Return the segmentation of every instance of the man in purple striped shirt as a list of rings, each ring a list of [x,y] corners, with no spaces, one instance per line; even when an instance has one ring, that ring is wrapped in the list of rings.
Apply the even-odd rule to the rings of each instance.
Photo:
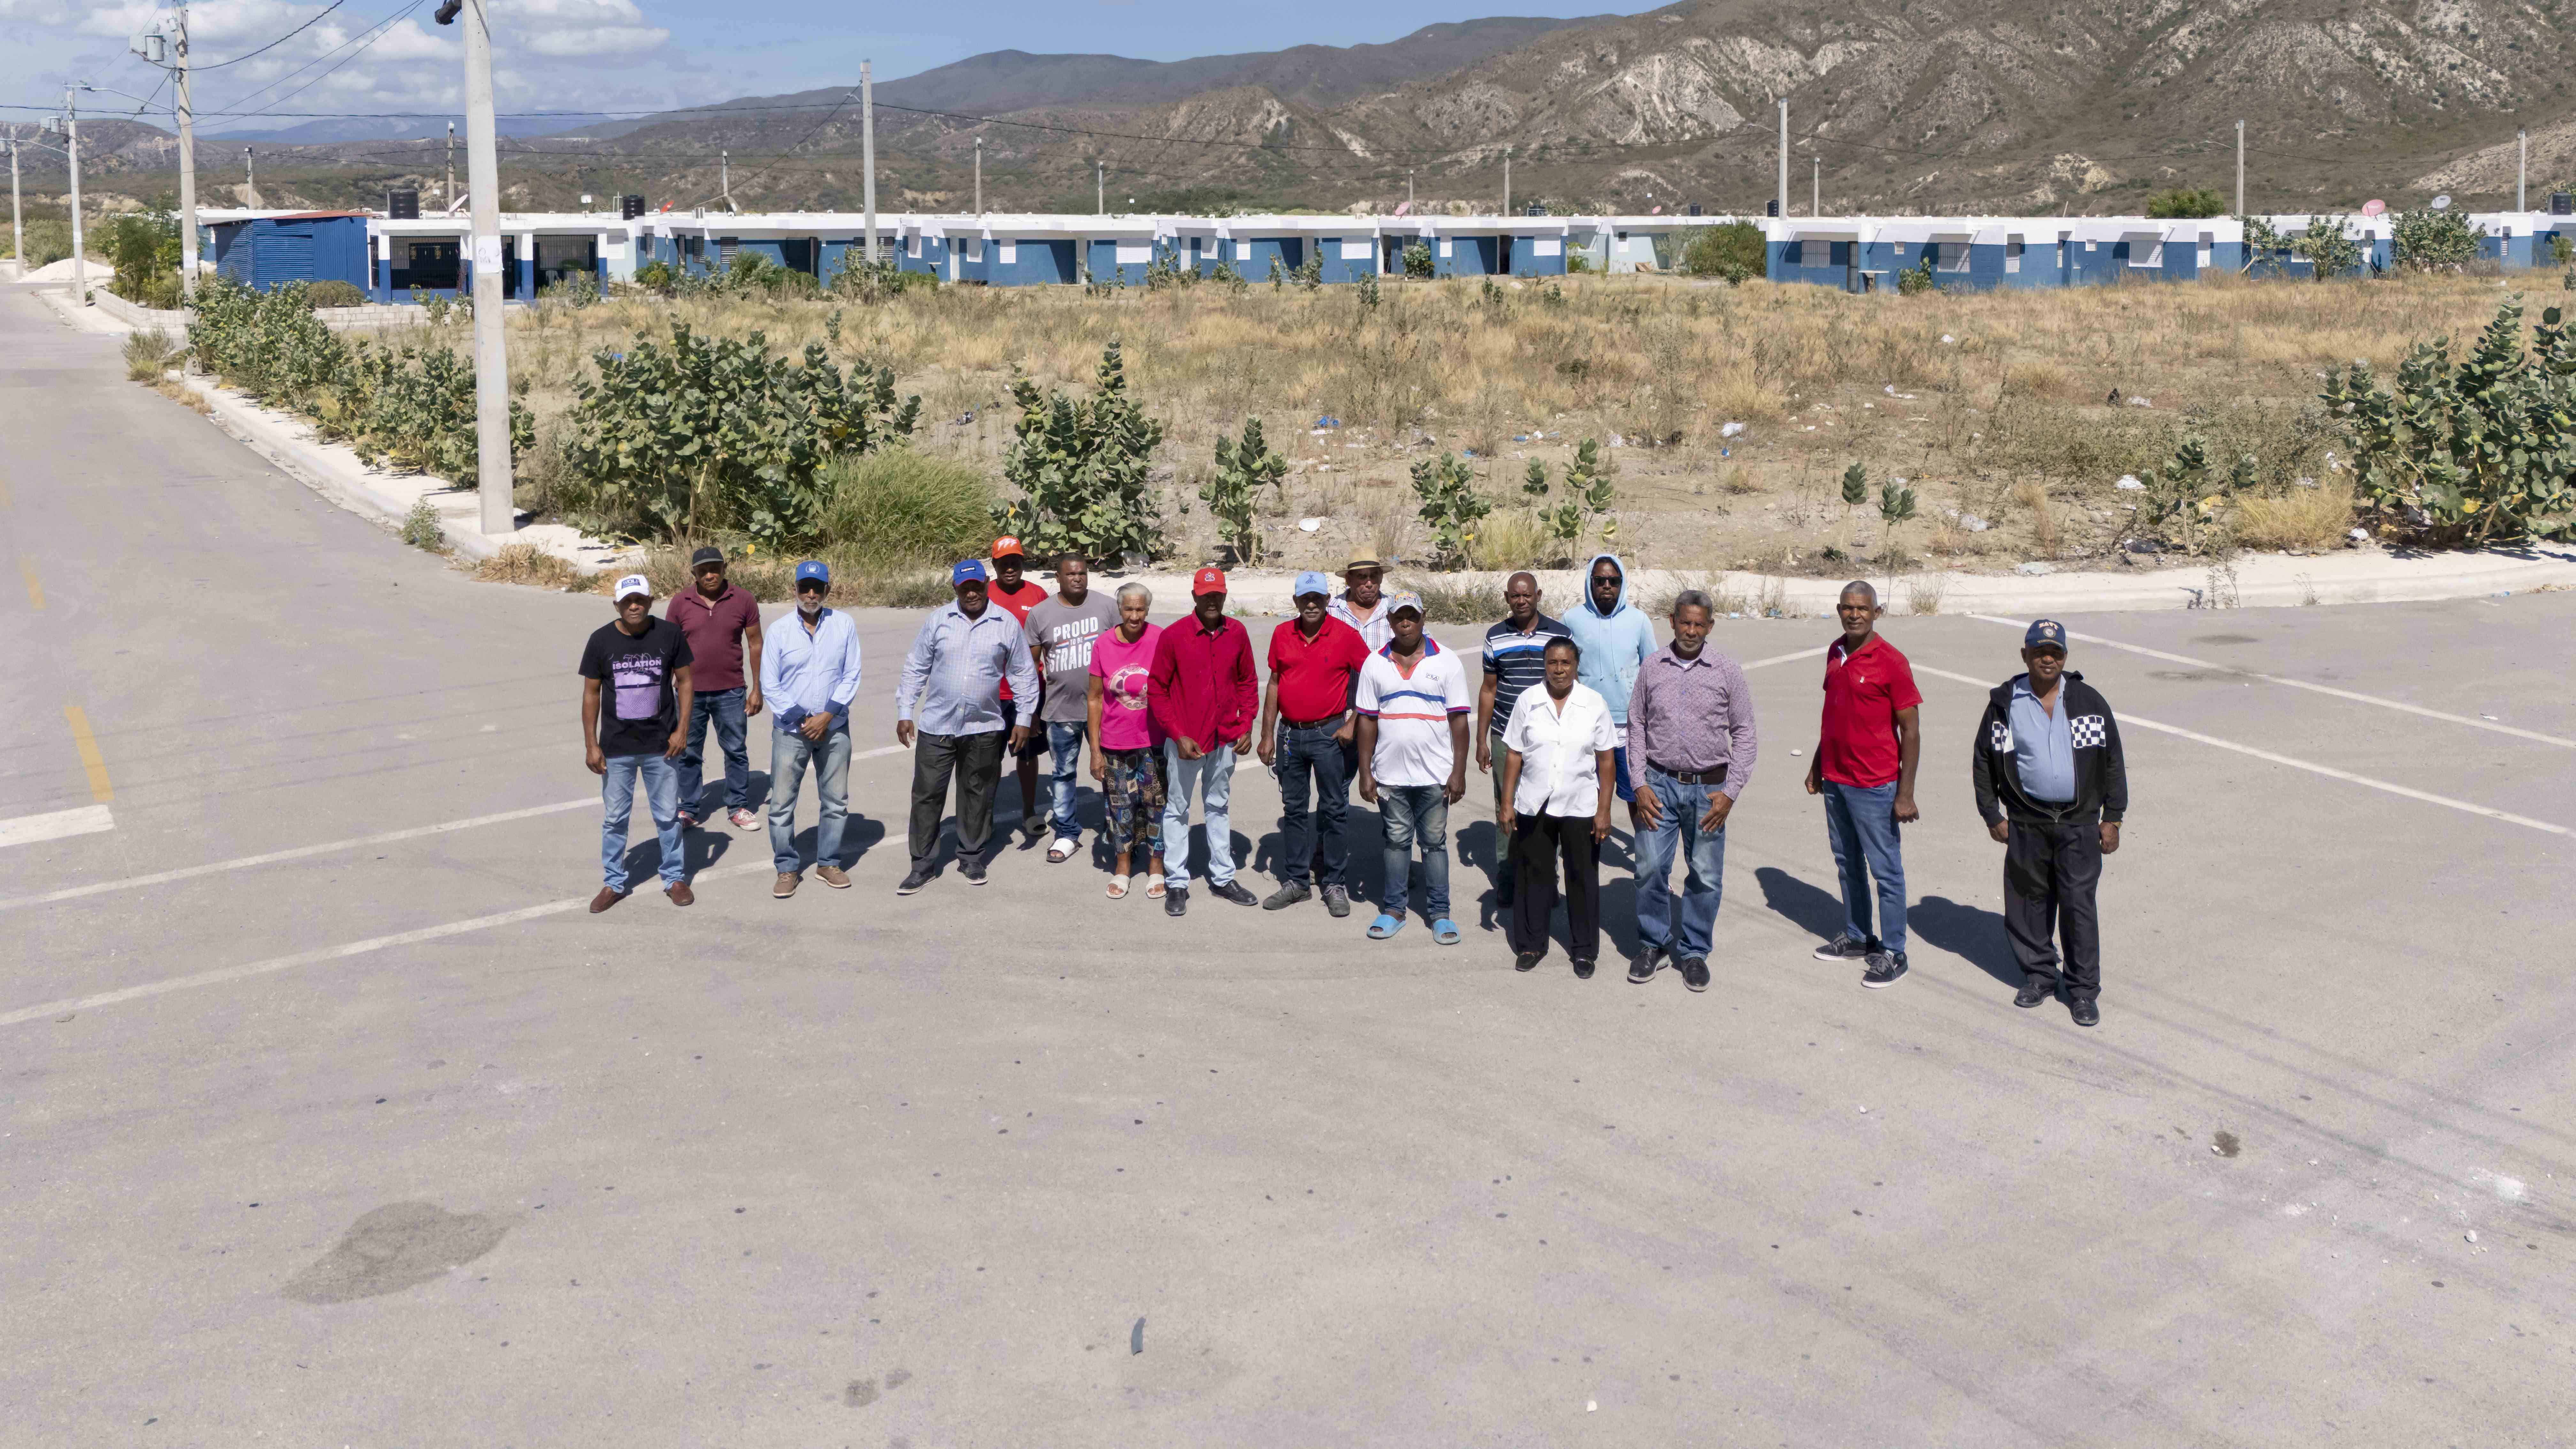
[[[1678,594],[1671,613],[1672,643],[1649,656],[1638,672],[1629,703],[1626,745],[1636,781],[1636,910],[1640,948],[1628,975],[1632,983],[1645,984],[1668,957],[1691,991],[1705,991],[1709,980],[1707,961],[1721,898],[1725,820],[1749,779],[1758,751],[1750,689],[1736,661],[1706,646],[1714,609],[1706,593],[1693,589]],[[1667,877],[1677,847],[1686,852],[1686,877],[1679,909],[1676,913]]]

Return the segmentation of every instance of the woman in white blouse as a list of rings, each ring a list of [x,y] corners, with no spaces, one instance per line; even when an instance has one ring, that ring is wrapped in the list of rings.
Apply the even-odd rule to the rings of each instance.
[[[1573,973],[1580,979],[1591,978],[1599,955],[1598,846],[1609,836],[1618,736],[1603,695],[1576,681],[1581,651],[1573,639],[1559,637],[1546,647],[1544,689],[1523,691],[1504,730],[1503,807],[1499,823],[1510,844],[1516,877],[1510,937],[1517,971],[1531,971],[1547,952],[1552,914],[1559,896],[1557,862],[1562,857]]]

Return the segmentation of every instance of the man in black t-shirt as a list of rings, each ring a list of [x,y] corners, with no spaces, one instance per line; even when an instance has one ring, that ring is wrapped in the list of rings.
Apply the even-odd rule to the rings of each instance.
[[[603,778],[602,865],[605,883],[590,905],[592,914],[606,911],[629,893],[625,856],[635,784],[641,779],[661,848],[658,873],[674,905],[692,904],[678,813],[678,774],[674,759],[683,751],[692,701],[691,652],[682,628],[653,614],[650,582],[641,574],[621,577],[614,589],[617,618],[589,636],[578,671],[585,681],[580,712],[587,767]]]

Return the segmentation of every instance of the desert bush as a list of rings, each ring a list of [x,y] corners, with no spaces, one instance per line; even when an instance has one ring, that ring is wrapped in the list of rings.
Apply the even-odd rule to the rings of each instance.
[[[1220,435],[1215,444],[1213,470],[1198,494],[1218,521],[1238,563],[1251,564],[1259,559],[1259,541],[1253,518],[1260,489],[1271,488],[1275,499],[1288,467],[1288,459],[1267,447],[1259,417],[1246,420],[1239,446],[1232,440]]]
[[[114,267],[109,289],[120,297],[143,306],[166,310],[178,304],[180,252],[178,220],[175,214],[164,210],[124,213],[104,219],[94,232],[94,242]]]
[[[882,255],[873,266],[861,257],[850,262],[834,274],[827,290],[835,297],[863,303],[876,303],[914,290],[935,291],[938,285],[937,275],[926,271],[905,271],[894,257]]]
[[[71,229],[67,219],[42,218],[25,222],[23,238],[13,238],[13,245],[23,244],[24,266],[30,271],[69,257],[71,253]]]
[[[1909,296],[1940,293],[1942,289],[1934,268],[1934,259],[1928,249],[1916,266],[1899,270],[1896,275],[1900,295]]]
[[[1487,570],[1543,568],[1569,556],[1545,515],[1521,510],[1496,511],[1480,522],[1467,554],[1474,567]]]
[[[2311,263],[2315,280],[2330,280],[2358,270],[2363,264],[2362,244],[2348,233],[2345,216],[2314,216],[2304,230],[2289,240],[2289,249],[2293,255]]]
[[[2353,523],[2354,495],[2350,482],[2337,478],[2306,487],[2294,486],[2275,496],[2253,495],[2238,498],[2235,530],[2238,541],[2248,547],[2278,550],[2321,550],[2341,545]]]
[[[2360,499],[2388,528],[2417,541],[2457,546],[2570,536],[2576,495],[2576,347],[2557,307],[2546,309],[2527,352],[2521,330],[2522,304],[2517,296],[2502,303],[2466,361],[2453,362],[2447,335],[2416,346],[2400,366],[2394,391],[2380,385],[2366,362],[2330,372],[2322,400],[2347,429]]]
[[[399,539],[407,545],[432,552],[445,552],[447,547],[437,509],[424,497],[416,501],[408,511],[398,532]],[[509,545],[503,551],[523,547],[527,545]]]
[[[1691,275],[1718,278],[1734,284],[1767,275],[1766,243],[1761,229],[1751,222],[1731,222],[1692,231],[1682,251],[1682,270]]]
[[[2478,259],[2480,242],[2486,234],[2483,224],[2471,224],[2464,215],[2448,210],[2424,210],[2405,212],[2395,217],[2391,232],[2395,265],[2418,271],[2461,268]]]
[[[1412,485],[1420,501],[1419,516],[1432,530],[1435,542],[1435,567],[1457,568],[1465,564],[1479,524],[1492,509],[1493,503],[1475,490],[1472,469],[1454,454],[1444,452],[1439,458],[1422,460],[1411,468]]]
[[[484,581],[575,591],[590,584],[593,575],[578,565],[528,542],[503,545],[494,556],[481,562],[475,569],[475,578]]]
[[[625,354],[602,349],[592,357],[598,377],[579,383],[564,457],[603,503],[670,537],[691,536],[730,526],[771,547],[814,538],[827,491],[819,480],[820,468],[835,455],[861,454],[911,434],[918,418],[918,396],[897,405],[891,370],[840,372],[819,344],[807,344],[801,363],[770,354],[765,335],[756,331],[743,341],[707,338],[674,321],[668,345],[641,339]]]
[[[2226,202],[2216,190],[2207,188],[2173,188],[2155,194],[2146,202],[2145,215],[2150,218],[2161,219],[2211,218],[2226,215],[2228,210]]]
[[[1425,580],[1407,580],[1402,586],[1418,594],[1423,599],[1425,620],[1429,623],[1468,625],[1488,624],[1506,616],[1508,610],[1499,585],[1429,579]]]
[[[443,346],[387,348],[359,342],[314,412],[324,434],[347,439],[363,457],[423,471],[470,487],[479,484],[477,389],[472,361]],[[528,455],[534,447],[534,417],[522,400],[514,398],[509,412],[513,460]]]
[[[262,400],[310,412],[312,403],[347,374],[351,360],[348,346],[313,316],[302,283],[257,292],[228,278],[213,276],[204,279],[188,329],[190,348],[205,368]]]
[[[335,279],[328,279],[307,284],[306,301],[314,308],[333,308],[363,306],[369,301],[364,290],[352,283]]]
[[[129,334],[122,346],[122,354],[128,368],[129,381],[158,382],[182,351],[162,327],[152,326],[139,329]]]
[[[1432,248],[1428,244],[1417,241],[1405,247],[1401,254],[1404,273],[1408,278],[1428,280],[1435,275],[1435,262]]]
[[[1142,561],[1159,555],[1162,545],[1161,525],[1149,478],[1151,454],[1164,438],[1164,425],[1148,417],[1129,395],[1120,345],[1113,339],[1101,355],[1093,397],[1077,403],[1061,392],[1042,393],[1025,375],[1014,378],[1011,393],[1023,412],[1004,460],[1004,478],[1022,494],[994,510],[996,528],[1018,536],[1039,557],[1076,547],[1097,560],[1121,555]]]
[[[824,548],[868,575],[891,574],[976,555],[990,539],[990,485],[980,470],[954,460],[923,454],[909,447],[881,447],[856,456],[838,455],[825,464],[822,478],[829,492],[817,528]]]

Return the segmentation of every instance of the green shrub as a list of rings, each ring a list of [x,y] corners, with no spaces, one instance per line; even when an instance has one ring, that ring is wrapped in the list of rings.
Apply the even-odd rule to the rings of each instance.
[[[1493,503],[1475,491],[1472,469],[1454,454],[1444,452],[1437,460],[1427,459],[1411,468],[1412,484],[1421,502],[1418,516],[1433,530],[1436,550],[1435,567],[1458,568],[1467,562],[1478,522],[1491,512]]]
[[[2448,336],[2417,345],[2400,366],[2394,391],[2381,386],[2365,363],[2331,373],[2321,398],[2347,431],[2361,502],[2397,535],[2430,545],[2475,546],[2533,538],[2564,539],[2576,528],[2576,352],[2576,344],[2556,307],[2545,310],[2528,352],[2521,336],[2521,299],[2505,300],[2466,361],[2453,362]]]
[[[820,479],[822,466],[834,456],[862,454],[911,433],[919,414],[918,396],[896,405],[891,369],[854,369],[846,380],[819,343],[807,345],[801,363],[771,354],[764,333],[739,341],[705,337],[674,321],[668,345],[641,339],[624,355],[604,348],[593,355],[598,379],[578,384],[564,460],[600,503],[676,539],[732,528],[770,547],[801,545],[817,536],[827,491]]]
[[[130,332],[122,346],[122,354],[127,364],[129,381],[158,382],[180,352],[167,332],[159,326],[149,326]]]
[[[1259,542],[1254,522],[1258,491],[1265,486],[1273,488],[1275,497],[1286,472],[1289,460],[1268,448],[1259,418],[1246,420],[1240,445],[1221,435],[1215,443],[1213,473],[1198,493],[1220,524],[1225,541],[1232,545],[1237,563],[1250,564],[1258,560]]]
[[[906,446],[885,446],[857,455],[837,455],[824,465],[821,478],[827,494],[817,524],[825,551],[872,576],[980,555],[990,540],[990,484],[983,474],[967,464],[917,452]]]
[[[832,295],[864,303],[873,303],[914,290],[935,290],[939,281],[934,273],[905,271],[896,259],[882,254],[880,260],[871,267],[860,253],[833,275],[828,289]]]
[[[2148,200],[2145,210],[2146,217],[2158,219],[2185,219],[2218,217],[2228,214],[2228,204],[2214,188],[2175,188],[2156,193]]]
[[[315,282],[308,285],[306,292],[307,301],[314,309],[364,306],[368,299],[363,289],[349,282],[333,279]]]
[[[2433,211],[2427,210],[2398,214],[2391,229],[2395,265],[2415,271],[2458,270],[2478,259],[2479,244],[2486,234],[2483,224],[2473,224],[2464,216],[2452,210]]]
[[[110,262],[114,272],[108,286],[118,296],[143,306],[164,307],[175,305],[180,251],[178,224],[175,214],[163,210],[120,214],[103,220],[89,239]]]
[[[1761,228],[1750,222],[1739,221],[1693,230],[1683,248],[1681,270],[1690,275],[1719,278],[1733,284],[1767,275],[1766,242]]]
[[[1406,277],[1416,279],[1431,279],[1435,273],[1434,252],[1429,244],[1417,241],[1405,247],[1402,252],[1402,263]]]
[[[446,552],[446,546],[440,518],[434,506],[425,498],[416,501],[406,515],[399,532],[400,540],[407,545],[434,552]]]
[[[1935,270],[1933,255],[1928,247],[1915,267],[1901,269],[1896,275],[1900,295],[1908,296],[1939,293],[1942,289]]]
[[[2287,238],[2287,249],[2294,257],[2311,262],[2314,280],[2330,280],[2357,271],[2364,263],[2361,242],[2347,234],[2345,217],[2336,215],[2313,217],[2302,232]]]
[[[26,269],[32,270],[69,257],[71,253],[71,230],[68,220],[45,218],[25,222],[24,257]]]
[[[1026,376],[1014,378],[1012,393],[1023,411],[1004,461],[1004,477],[1022,496],[994,509],[995,528],[1021,537],[1035,558],[1075,548],[1098,560],[1124,554],[1131,562],[1157,557],[1163,544],[1149,475],[1151,454],[1164,438],[1163,424],[1149,418],[1127,394],[1120,344],[1113,339],[1103,352],[1093,397],[1077,403],[1059,391],[1042,394]]]

